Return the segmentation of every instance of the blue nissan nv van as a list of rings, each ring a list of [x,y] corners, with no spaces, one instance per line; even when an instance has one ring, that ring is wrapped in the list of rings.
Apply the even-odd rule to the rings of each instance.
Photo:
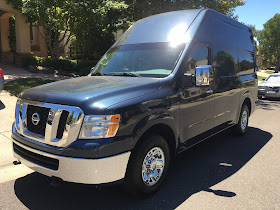
[[[121,180],[128,191],[135,193],[150,194],[155,192],[163,182],[171,162],[177,154],[221,131],[232,127],[235,134],[242,135],[247,131],[249,116],[254,112],[257,95],[257,77],[255,71],[255,48],[251,29],[244,25],[211,9],[199,9],[164,13],[136,21],[106,53],[88,76],[48,84],[30,89],[22,93],[17,101],[15,122],[12,131],[14,156],[21,162],[32,169],[50,177],[54,177],[70,182],[94,184],[110,183]]]

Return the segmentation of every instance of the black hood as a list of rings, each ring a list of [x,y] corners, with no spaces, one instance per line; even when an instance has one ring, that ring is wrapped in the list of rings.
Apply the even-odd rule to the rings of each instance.
[[[55,82],[29,89],[21,94],[21,98],[36,101],[59,104],[77,106],[83,109],[86,114],[96,114],[101,111],[114,104],[157,91],[159,87],[160,79],[137,77],[130,77],[108,76],[93,76],[91,77],[83,77]]]

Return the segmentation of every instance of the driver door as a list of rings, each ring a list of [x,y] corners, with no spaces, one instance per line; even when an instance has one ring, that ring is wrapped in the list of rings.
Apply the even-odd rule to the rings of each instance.
[[[188,142],[186,141],[213,128],[214,124],[213,120],[214,116],[214,98],[213,79],[214,75],[213,70],[209,65],[211,64],[210,47],[203,45],[196,45],[192,48],[191,52],[185,61],[185,63],[182,74],[183,80],[188,80],[189,82],[191,77],[193,81],[192,83],[183,81],[183,85],[181,94],[180,105],[180,128],[181,138],[183,142]],[[203,71],[203,69],[208,69],[208,73]]]

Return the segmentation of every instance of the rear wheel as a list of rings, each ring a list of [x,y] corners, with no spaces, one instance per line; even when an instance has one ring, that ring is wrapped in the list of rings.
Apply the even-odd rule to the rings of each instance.
[[[244,135],[246,132],[248,128],[249,116],[249,110],[248,106],[244,104],[241,110],[238,123],[234,128],[234,134],[239,135]]]
[[[163,181],[169,167],[170,161],[170,150],[167,142],[162,136],[158,135],[153,135],[148,137],[132,152],[130,160],[128,166],[125,179],[124,186],[126,190],[130,193],[135,194],[142,194],[146,195],[151,194],[157,191]]]

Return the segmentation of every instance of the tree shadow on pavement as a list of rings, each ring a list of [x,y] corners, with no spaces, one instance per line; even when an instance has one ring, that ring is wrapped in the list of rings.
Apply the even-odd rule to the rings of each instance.
[[[185,201],[192,195],[201,191],[207,191],[216,195],[230,198],[236,196],[235,192],[223,191],[223,189],[215,190],[209,189],[213,186],[231,176],[244,166],[273,136],[269,133],[257,128],[249,127],[246,135],[241,137],[232,137],[229,130],[213,137],[202,143],[178,155],[170,169],[169,175],[158,192],[152,196],[145,199],[135,198],[123,192],[120,187],[116,186],[106,187],[98,187],[91,185],[69,183],[65,183],[62,187],[56,190],[51,189],[45,180],[45,176],[35,173],[30,174],[24,177],[17,179],[14,186],[15,193],[19,200],[29,209],[83,209],[134,208],[141,209],[146,208],[151,209],[173,209],[177,207]]]
[[[272,110],[274,110],[278,108],[280,108],[280,99],[261,99],[263,100],[259,100],[256,102],[257,108],[257,109]]]

